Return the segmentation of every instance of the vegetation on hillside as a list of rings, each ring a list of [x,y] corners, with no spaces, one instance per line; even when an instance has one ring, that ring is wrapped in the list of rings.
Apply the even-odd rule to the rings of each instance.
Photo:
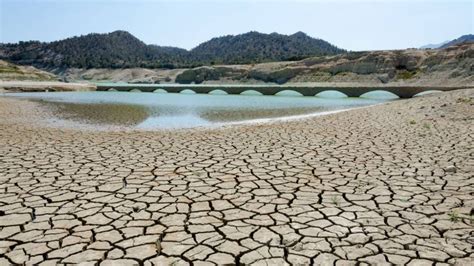
[[[312,38],[301,31],[292,35],[284,35],[276,33],[268,34],[264,34],[256,32],[250,32],[248,33],[234,36],[230,35],[213,39],[198,46],[191,51],[192,56],[196,62],[201,62],[205,64],[244,64],[274,61],[299,60],[313,56],[341,54],[345,51],[323,40]]]
[[[312,38],[301,32],[289,36],[275,33],[265,34],[254,32],[233,36],[232,35],[216,38],[202,44],[190,51],[173,47],[165,47],[154,45],[147,45],[126,31],[116,31],[108,34],[89,34],[84,36],[74,37],[49,43],[35,41],[21,42],[17,44],[0,44],[0,58],[21,64],[33,65],[47,68],[56,67],[101,68],[129,68],[133,67],[158,68],[193,67],[204,65],[221,64],[241,64],[285,60],[292,60],[321,55],[332,55],[345,52],[325,41]]]
[[[123,31],[117,31],[107,34],[89,34],[84,36],[69,38],[64,40],[47,43],[42,43],[37,41],[21,42],[17,44],[5,44],[0,46],[0,56],[8,60],[22,64],[34,65],[44,67],[67,67],[90,68],[117,68],[140,67],[162,67],[173,62],[178,61],[187,54],[187,50],[170,47],[163,47],[152,45],[147,45],[127,32]]]

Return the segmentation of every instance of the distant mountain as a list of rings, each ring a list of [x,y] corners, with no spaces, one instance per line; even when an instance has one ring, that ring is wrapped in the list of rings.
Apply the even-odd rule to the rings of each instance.
[[[450,41],[444,41],[444,42],[436,44],[428,44],[420,47],[420,49],[437,49],[444,45],[448,43]]]
[[[222,37],[214,38],[202,44],[191,50],[191,53],[198,61],[208,63],[232,63],[243,64],[270,61],[297,60],[313,56],[324,55],[333,55],[346,52],[323,40],[313,38],[302,32],[298,32],[292,35],[284,35],[276,33],[269,34],[265,34],[257,32],[248,32],[248,33],[237,35],[229,35]]]
[[[474,42],[474,35],[470,34],[466,35],[464,35],[454,40],[450,40],[437,44],[431,44],[425,45],[420,47],[420,49],[441,49],[446,48],[450,46],[462,43],[469,42]]]
[[[474,35],[472,34],[467,34],[469,35],[464,35],[441,46],[440,48],[446,48],[455,45],[468,42],[474,42]]]
[[[323,40],[312,38],[301,32],[289,36],[275,33],[265,34],[254,32],[233,36],[232,35],[216,38],[202,44],[190,51],[181,48],[152,45],[148,45],[126,31],[116,31],[111,33],[103,34],[94,33],[82,36],[74,37],[48,43],[35,41],[21,42],[14,44],[0,44],[0,58],[20,64],[34,65],[45,68],[58,67],[97,68],[127,68],[136,67],[159,68],[190,67],[214,63],[231,64],[269,62],[268,61],[301,59],[307,57],[321,55],[332,55],[345,52]]]

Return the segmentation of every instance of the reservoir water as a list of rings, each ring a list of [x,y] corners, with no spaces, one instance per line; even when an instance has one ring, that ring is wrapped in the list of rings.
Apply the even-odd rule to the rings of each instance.
[[[36,102],[53,116],[48,122],[53,125],[72,127],[91,127],[95,129],[108,128],[120,128],[148,130],[222,126],[228,124],[272,121],[278,119],[290,119],[296,116],[314,115],[377,104],[388,101],[390,97],[366,98],[355,98],[339,97],[329,94],[324,97],[302,97],[286,96],[226,95],[168,93],[110,92],[59,92],[25,93],[9,93],[4,95],[30,100]]]

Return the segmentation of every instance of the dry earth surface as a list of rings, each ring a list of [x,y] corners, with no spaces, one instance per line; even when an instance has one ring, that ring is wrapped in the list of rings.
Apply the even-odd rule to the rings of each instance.
[[[364,265],[368,264],[445,265],[473,265],[474,149],[474,90],[471,89],[394,102],[378,106],[299,121],[208,130],[184,130],[173,132],[98,132],[43,127],[30,122],[45,113],[33,102],[0,98],[0,264],[68,264],[81,262],[85,265],[188,265],[243,264],[266,265]]]

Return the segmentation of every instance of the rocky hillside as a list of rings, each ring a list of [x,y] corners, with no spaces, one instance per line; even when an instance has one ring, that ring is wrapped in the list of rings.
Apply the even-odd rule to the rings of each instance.
[[[414,49],[390,51],[356,52],[333,56],[315,57],[293,62],[282,62],[252,65],[236,66],[221,66],[203,67],[187,70],[176,77],[176,82],[181,83],[238,82],[269,82],[281,84],[289,82],[349,82],[378,84],[393,83],[413,83],[434,84],[442,82],[446,84],[474,84],[474,44],[470,43],[437,50],[422,50]]]
[[[82,69],[72,68],[57,74],[70,81],[80,80],[143,83],[181,83],[185,84],[196,83],[235,83],[244,84],[275,83],[279,84],[288,83],[313,82],[322,83],[340,83],[389,84],[401,83],[405,84],[446,85],[474,85],[474,44],[464,44],[450,47],[446,49],[430,50],[413,49],[389,51],[353,52],[341,55],[313,57],[298,61],[288,61],[254,64],[205,66],[188,69],[179,69],[167,70],[138,68],[128,69]]]
[[[15,80],[43,81],[54,81],[59,80],[57,76],[53,74],[36,68],[31,66],[21,66],[17,65],[1,60],[0,61],[0,80],[4,81]]]
[[[60,68],[133,68],[137,67],[150,68],[166,68],[189,67],[212,64],[226,64],[253,63],[284,60],[300,59],[312,56],[325,55],[332,55],[345,52],[325,41],[312,38],[301,32],[289,36],[275,33],[265,34],[254,32],[233,36],[226,36],[213,39],[198,46],[190,51],[173,47],[165,47],[154,45],[147,45],[126,31],[116,31],[108,34],[92,34],[46,43],[36,41],[20,42],[16,44],[0,44],[0,58],[19,64],[32,65],[47,69]]]

